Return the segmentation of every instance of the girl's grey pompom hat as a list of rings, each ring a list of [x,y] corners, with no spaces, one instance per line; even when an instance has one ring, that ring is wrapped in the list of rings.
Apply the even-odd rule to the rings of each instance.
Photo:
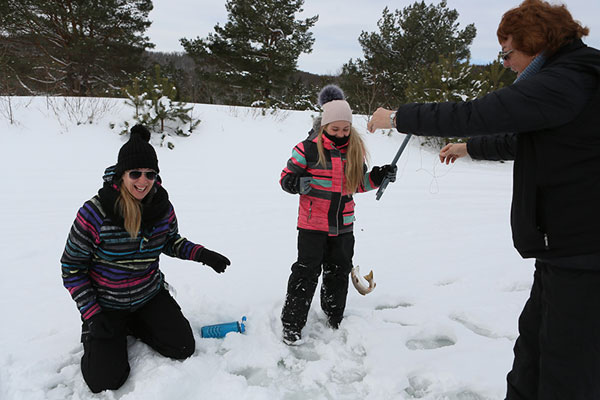
[[[352,124],[352,111],[349,104],[345,99],[343,91],[336,85],[331,84],[324,87],[320,92],[318,98],[318,103],[322,108],[323,110],[321,122],[321,126],[324,126],[332,122],[339,121],[346,121]]]

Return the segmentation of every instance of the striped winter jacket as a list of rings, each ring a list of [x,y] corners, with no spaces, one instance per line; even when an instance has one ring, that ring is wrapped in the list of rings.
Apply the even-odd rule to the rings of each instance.
[[[297,228],[302,229],[327,232],[331,236],[352,232],[353,228],[355,204],[353,200],[352,193],[348,193],[345,186],[346,144],[337,148],[332,141],[323,134],[323,143],[326,159],[326,167],[318,165],[317,134],[317,129],[312,129],[308,138],[294,147],[292,154],[281,174],[280,181],[281,186],[285,188],[285,182],[293,174],[304,176],[308,175],[312,176],[311,189],[307,194],[300,195],[298,221]],[[371,179],[365,164],[364,169],[365,173],[363,181],[358,187],[357,192],[364,192],[378,188]]]
[[[114,213],[114,203],[118,195],[118,188],[112,181],[109,168],[105,177],[105,184],[99,193],[81,207],[71,228],[61,260],[63,282],[78,306],[82,319],[86,320],[103,309],[133,310],[143,305],[167,285],[159,268],[159,257],[161,253],[187,260],[195,260],[204,247],[193,243],[179,236],[176,215],[165,190],[157,180],[152,191],[142,202],[142,226],[137,237],[133,239],[124,228],[122,218]]]

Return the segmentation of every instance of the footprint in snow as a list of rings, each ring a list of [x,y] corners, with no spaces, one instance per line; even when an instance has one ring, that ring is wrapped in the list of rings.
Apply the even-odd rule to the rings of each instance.
[[[435,335],[437,336],[418,338],[408,340],[405,344],[408,349],[413,350],[431,350],[454,345],[456,343],[455,340],[443,335]]]
[[[409,384],[410,385],[403,390],[411,397],[408,398],[414,399],[429,398],[433,382],[426,378],[417,376],[408,377]],[[488,400],[490,399],[468,389],[461,389],[454,391],[446,392],[435,396],[435,398],[450,400]]]
[[[478,335],[493,339],[503,338],[507,338],[515,341],[516,337],[509,335],[503,335],[496,333],[489,329],[482,326],[481,325],[469,320],[466,316],[457,314],[449,316],[449,318],[454,321],[462,325],[469,330]]]
[[[391,304],[383,304],[375,307],[375,310],[378,311],[388,310],[392,309],[405,308],[411,307],[414,305],[413,304],[406,302],[399,302],[401,303]]]

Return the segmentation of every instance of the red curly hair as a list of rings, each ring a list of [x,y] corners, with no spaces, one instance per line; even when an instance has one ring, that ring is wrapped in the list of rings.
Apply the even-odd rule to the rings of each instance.
[[[525,0],[519,6],[508,11],[504,14],[497,30],[497,36],[500,42],[506,41],[512,35],[512,47],[528,55],[532,56],[544,51],[547,57],[554,54],[558,49],[573,40],[578,39],[589,34],[589,29],[582,26],[579,22],[575,21],[565,5],[552,5],[545,1],[539,0]]]

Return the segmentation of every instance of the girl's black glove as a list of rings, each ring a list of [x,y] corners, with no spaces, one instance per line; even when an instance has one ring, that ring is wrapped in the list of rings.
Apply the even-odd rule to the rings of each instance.
[[[292,194],[305,194],[309,192],[311,188],[310,185],[312,178],[310,175],[301,176],[297,174],[287,174],[282,181],[282,186],[285,191]]]
[[[226,257],[216,252],[210,250],[204,247],[196,257],[196,261],[200,262],[211,267],[218,273],[223,273],[230,264],[230,260]]]
[[[371,179],[375,185],[380,186],[385,177],[391,182],[395,182],[397,170],[397,166],[393,166],[389,164],[380,167],[378,166],[374,166],[371,171],[370,174]]]

